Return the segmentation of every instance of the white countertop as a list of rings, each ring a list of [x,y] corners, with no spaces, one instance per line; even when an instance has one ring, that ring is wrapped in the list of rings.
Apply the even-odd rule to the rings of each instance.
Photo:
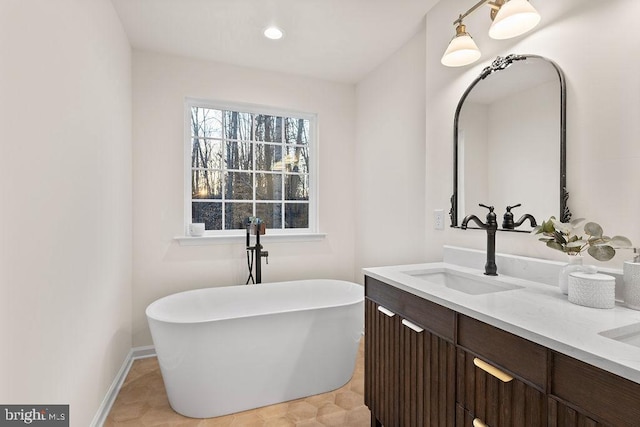
[[[442,262],[370,268],[363,269],[366,275],[431,301],[529,340],[633,381],[640,384],[640,347],[602,336],[600,332],[636,324],[631,330],[640,334],[640,311],[629,309],[618,303],[614,309],[597,309],[576,305],[569,302],[556,286],[509,276],[498,276],[495,280],[506,280],[523,288],[486,294],[472,295],[440,285],[434,285],[423,279],[403,272],[434,268],[449,268],[486,278],[481,270]]]

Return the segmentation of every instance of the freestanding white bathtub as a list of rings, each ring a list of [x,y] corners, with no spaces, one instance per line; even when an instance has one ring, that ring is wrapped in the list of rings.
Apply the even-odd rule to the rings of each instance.
[[[177,413],[194,418],[214,417],[321,393],[336,389],[348,382],[354,370],[359,343],[363,328],[364,288],[354,283],[334,280],[305,280],[300,281],[201,289],[173,294],[155,301],[147,307],[146,313],[170,404]]]

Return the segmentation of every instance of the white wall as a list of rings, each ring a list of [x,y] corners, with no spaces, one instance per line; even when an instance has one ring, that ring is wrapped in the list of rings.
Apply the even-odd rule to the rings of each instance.
[[[0,337],[0,402],[7,404],[70,404],[72,426],[88,426],[131,347],[131,56],[128,42],[110,0],[4,0],[0,4],[0,191],[2,205],[0,212]]]
[[[321,241],[297,242],[264,242],[265,250],[269,251],[269,265],[263,265],[263,282],[321,277],[354,280],[354,203],[355,91],[354,86],[227,65],[135,51],[133,58],[134,177],[134,240],[133,329],[135,346],[152,344],[144,311],[147,305],[159,297],[187,289],[244,284],[248,275],[243,237],[230,244],[217,244],[206,246],[181,246],[173,238],[184,233],[183,198],[184,99],[188,97],[264,105],[318,114],[320,142],[319,149],[320,231],[328,235]]]
[[[432,227],[432,216],[424,211],[425,180],[424,150],[425,130],[425,34],[424,28],[397,52],[357,84],[357,143],[356,162],[358,189],[356,197],[358,209],[356,224],[356,275],[362,280],[361,268],[385,265],[423,262],[425,247],[425,228]]]
[[[442,177],[451,177],[452,125],[456,104],[467,86],[484,67],[498,55],[513,53],[539,54],[555,61],[565,72],[568,88],[568,125],[567,129],[569,205],[575,217],[584,217],[600,223],[608,235],[623,234],[640,245],[640,199],[635,188],[640,180],[640,145],[637,141],[640,129],[640,80],[637,71],[640,67],[640,57],[634,53],[640,50],[640,39],[627,36],[627,29],[634,25],[634,18],[640,11],[640,2],[632,0],[617,0],[604,2],[573,0],[558,2],[531,1],[542,15],[542,23],[533,33],[505,41],[490,40],[487,34],[489,23],[488,10],[476,12],[464,22],[483,53],[481,61],[473,66],[458,69],[446,68],[438,62],[454,31],[452,21],[471,5],[466,0],[448,0],[438,4],[427,14],[427,87],[426,160],[427,166],[426,211],[449,204],[452,187],[442,182]],[[486,237],[482,231],[447,229],[443,233],[428,229],[426,259],[440,259],[442,243],[484,249]],[[497,251],[564,260],[561,253],[550,250],[530,236],[511,233],[499,233],[497,237]],[[620,268],[629,251],[624,251],[608,265]]]

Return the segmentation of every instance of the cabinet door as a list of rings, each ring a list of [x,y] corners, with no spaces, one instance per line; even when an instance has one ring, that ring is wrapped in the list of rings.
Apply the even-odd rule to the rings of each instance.
[[[415,324],[403,318],[400,347],[402,354],[401,358],[400,395],[400,426],[405,427],[453,427],[455,420],[455,345]]]
[[[401,328],[399,316],[386,314],[378,309],[378,305],[369,299],[365,299],[365,403],[369,408],[373,416],[386,427],[398,426],[399,412],[398,390],[399,386],[400,360],[400,332]]]
[[[378,422],[387,427],[453,427],[455,419],[455,346],[450,342],[409,321],[366,298],[365,303],[365,402]]]
[[[456,404],[456,422],[455,427],[475,427],[473,425],[474,419],[470,412],[465,409],[460,404]]]
[[[491,370],[492,366],[485,366],[480,362],[481,368],[474,363],[475,356],[459,348],[457,352],[457,385],[456,400],[464,409],[468,410],[473,419],[477,418],[490,427],[538,427],[546,425],[546,394],[536,388],[516,378],[498,378],[499,372],[489,373],[486,369]],[[491,361],[480,360],[491,365]]]
[[[400,425],[404,427],[421,427],[426,425],[424,421],[424,415],[425,409],[423,396],[427,388],[424,361],[425,359],[425,335],[428,334],[424,329],[414,324],[403,319],[400,334],[400,342],[401,364],[402,373],[399,385]]]
[[[430,334],[425,339],[425,371],[431,371],[426,373],[428,389],[424,396],[425,404],[425,426],[437,427],[444,426],[455,426],[455,414],[456,350],[454,344],[434,334]]]
[[[552,352],[551,377],[551,385],[550,394],[560,402],[565,402],[573,408],[579,408],[578,416],[582,417],[581,413],[586,414],[593,420],[597,420],[606,425],[632,427],[640,426],[640,384],[631,381],[565,355]],[[561,416],[566,410],[561,408],[557,416]]]
[[[548,398],[548,427],[605,427],[606,425],[598,422],[558,401],[553,398]]]

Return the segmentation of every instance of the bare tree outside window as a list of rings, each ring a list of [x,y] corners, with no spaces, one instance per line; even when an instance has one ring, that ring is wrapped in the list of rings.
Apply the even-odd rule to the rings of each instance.
[[[306,118],[222,109],[190,104],[190,138],[191,222],[205,222],[206,230],[237,230],[245,228],[247,217],[256,216],[264,220],[270,229],[307,229],[311,227],[309,214],[310,196],[310,144],[312,119]]]

